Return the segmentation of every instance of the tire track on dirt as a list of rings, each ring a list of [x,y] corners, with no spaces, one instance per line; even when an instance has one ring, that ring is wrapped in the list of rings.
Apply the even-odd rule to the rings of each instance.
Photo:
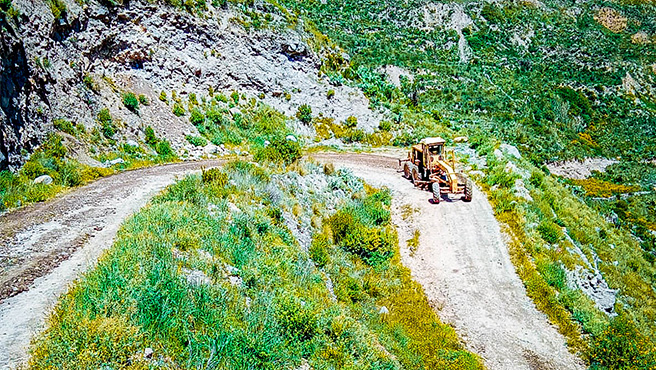
[[[388,186],[393,194],[392,217],[398,230],[403,264],[411,269],[413,278],[422,285],[431,304],[442,320],[455,328],[468,349],[480,355],[488,368],[506,370],[540,370],[585,369],[582,360],[568,352],[565,339],[531,301],[510,260],[504,237],[485,194],[476,188],[471,202],[463,202],[460,196],[444,197],[438,205],[430,203],[433,194],[416,188],[398,172],[398,159],[367,154],[323,154],[314,155],[316,160],[333,162],[336,168],[348,168],[373,186]],[[419,245],[415,253],[411,253],[405,242],[413,236],[414,230],[420,230]],[[404,217],[402,208],[414,210],[411,217]]]
[[[480,355],[490,369],[583,369],[582,361],[567,351],[565,340],[531,302],[511,263],[503,236],[485,194],[475,189],[473,201],[467,204],[454,197],[435,205],[430,203],[431,193],[415,188],[397,172],[398,160],[383,155],[322,153],[312,155],[316,160],[333,162],[338,167],[346,167],[373,185],[390,187],[393,194],[393,220],[398,229],[403,263],[411,269],[413,277],[422,285],[431,303],[443,321],[453,325],[468,349]],[[99,180],[45,203],[31,205],[0,217],[0,292],[9,287],[14,292],[13,282],[23,280],[16,295],[0,301],[0,369],[15,366],[26,359],[26,350],[33,335],[43,329],[45,319],[59,297],[79,274],[91,268],[104,249],[110,246],[120,225],[128,216],[144,206],[151,197],[179,176],[207,167],[221,165],[222,161],[181,163],[126,172]],[[420,230],[420,246],[412,256],[404,241],[410,238],[415,228]],[[416,211],[411,218],[403,218],[401,209],[404,205]]]

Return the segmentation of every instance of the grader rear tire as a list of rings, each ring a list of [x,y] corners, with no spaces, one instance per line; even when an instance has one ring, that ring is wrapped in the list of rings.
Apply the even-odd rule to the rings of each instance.
[[[473,193],[473,185],[471,181],[471,180],[468,179],[465,185],[464,192],[464,201],[467,202],[471,202]]]
[[[421,179],[420,175],[416,167],[412,169],[412,180],[413,184],[417,185]]]
[[[433,200],[434,203],[439,204],[441,197],[441,193],[440,186],[439,182],[433,182],[431,186],[432,186]]]

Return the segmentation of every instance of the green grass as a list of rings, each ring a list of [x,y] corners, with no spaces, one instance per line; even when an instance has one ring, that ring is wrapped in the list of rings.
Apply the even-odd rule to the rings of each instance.
[[[152,128],[146,127],[146,139],[150,141],[150,151],[143,145],[132,146],[123,142],[119,143],[114,140],[115,126],[108,110],[103,108],[98,115],[101,125],[88,132],[81,123],[76,125],[65,119],[58,119],[53,122],[54,128],[73,136],[86,147],[95,149],[94,158],[104,163],[121,157],[124,161],[109,168],[93,167],[79,163],[66,146],[68,140],[56,133],[50,134],[43,144],[36,150],[16,173],[8,171],[0,171],[0,212],[34,203],[48,200],[65,190],[88,183],[102,177],[113,174],[117,171],[128,170],[179,160],[168,141],[157,138]],[[53,178],[52,184],[34,184],[32,180],[43,175],[47,175]],[[112,135],[107,136],[109,129]]]
[[[485,185],[498,218],[511,238],[509,245],[511,258],[532,299],[566,337],[571,348],[581,353],[595,369],[619,369],[628,364],[633,368],[651,368],[656,354],[656,320],[656,294],[653,288],[656,284],[656,268],[637,240],[625,229],[615,227],[558,181],[543,174],[524,160],[518,161],[520,166],[532,172],[530,180],[525,182],[534,201],[528,202],[518,199],[509,188],[515,183],[506,179],[505,167],[507,159],[496,159],[491,152],[492,147],[485,144],[480,148],[488,153],[489,174]],[[614,320],[596,308],[592,300],[566,283],[565,270],[589,269],[583,258],[571,251],[579,248],[589,261],[595,261],[609,286],[618,291],[614,312],[618,315]],[[626,350],[625,360],[617,361],[621,355]]]
[[[474,24],[462,31],[474,56],[468,64],[459,62],[456,32],[442,28],[424,29],[423,9],[429,2],[424,0],[375,2],[356,0],[322,2],[287,0],[282,2],[307,17],[323,32],[347,51],[351,57],[350,65],[329,74],[335,82],[355,83],[362,88],[375,106],[382,105],[401,113],[400,121],[409,112],[422,112],[452,129],[470,131],[471,135],[492,135],[516,145],[535,162],[595,155],[646,159],[656,157],[653,127],[648,124],[656,119],[654,97],[645,92],[638,94],[643,103],[636,105],[626,93],[603,94],[603,88],[619,85],[627,72],[646,81],[654,78],[649,66],[656,61],[653,47],[631,43],[630,38],[636,32],[653,30],[656,25],[653,18],[654,4],[644,3],[639,5],[616,3],[610,5],[630,19],[628,28],[617,35],[609,31],[592,19],[598,6],[609,6],[606,2],[596,1],[573,5],[559,0],[548,0],[540,8],[509,2],[491,4],[475,1],[444,3],[448,5],[461,5]],[[390,64],[406,68],[415,74],[414,81],[403,81],[400,89],[393,88],[377,71],[379,67]],[[514,33],[530,28],[535,33],[526,49],[512,44]],[[416,125],[410,123],[405,127],[408,134],[418,136]],[[578,17],[569,17],[564,10],[574,8],[581,12]],[[608,63],[612,68],[599,68]],[[327,57],[323,64],[331,64]]]
[[[112,248],[105,253],[94,270],[85,274],[60,301],[48,322],[48,329],[33,342],[29,367],[35,369],[53,366],[82,368],[117,367],[147,368],[151,366],[182,368],[296,368],[306,362],[314,369],[364,368],[369,369],[415,368],[482,369],[481,360],[463,349],[453,329],[440,323],[419,286],[411,280],[409,271],[400,264],[396,243],[392,255],[373,266],[334,243],[331,237],[323,239],[323,269],[311,261],[319,254],[306,251],[289,228],[294,223],[305,224],[306,217],[319,214],[329,220],[331,212],[324,206],[327,201],[375,220],[388,211],[388,193],[365,187],[348,173],[341,171],[325,176],[322,167],[306,163],[289,172],[245,162],[233,162],[220,170],[214,169],[184,178],[153,200],[151,204],[124,223]],[[314,181],[325,178],[324,186],[306,194],[294,186],[299,182]],[[316,204],[311,208],[300,207],[292,224],[287,223],[281,212],[287,213],[299,202]],[[316,240],[329,231],[318,222],[312,229]],[[203,283],[191,283],[190,270],[205,277]],[[327,277],[335,282],[336,301],[328,290]],[[146,347],[154,350],[153,360],[144,360],[142,354]],[[378,313],[381,304],[389,309],[387,316]],[[344,194],[336,199],[333,187],[342,189]]]
[[[83,165],[68,156],[68,149],[64,146],[62,137],[56,134],[51,134],[41,147],[34,152],[18,173],[13,173],[6,171],[0,171],[0,211],[22,206],[32,203],[44,201],[51,198],[65,189],[83,184],[113,173],[113,170],[104,168],[96,168]],[[32,180],[43,175],[49,175],[54,181],[50,184],[34,184]]]

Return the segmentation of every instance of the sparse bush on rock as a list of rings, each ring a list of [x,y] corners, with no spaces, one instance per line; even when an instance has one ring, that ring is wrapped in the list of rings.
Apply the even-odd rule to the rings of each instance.
[[[125,107],[129,109],[129,110],[133,112],[138,113],[139,105],[139,101],[137,97],[134,93],[130,92],[123,94],[122,101]]]

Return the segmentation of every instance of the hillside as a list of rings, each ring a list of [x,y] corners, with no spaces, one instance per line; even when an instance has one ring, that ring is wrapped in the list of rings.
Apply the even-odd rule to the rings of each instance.
[[[528,1],[202,0],[0,0],[0,218],[10,226],[22,224],[21,214],[38,214],[38,201],[51,204],[104,191],[84,184],[110,184],[130,170],[176,162],[217,158],[227,166],[191,174],[194,163],[151,169],[159,181],[141,189],[160,189],[173,181],[172,174],[184,175],[123,224],[115,242],[103,239],[104,256],[61,297],[44,331],[32,341],[30,367],[125,367],[238,368],[492,368],[577,367],[583,362],[592,369],[656,368],[656,8],[650,1]],[[38,278],[50,276],[104,227],[118,190],[107,188],[107,209],[72,207],[62,220],[34,217],[33,229],[0,234],[0,316],[10,299],[25,300]],[[351,173],[309,160],[313,153],[355,151],[383,153],[372,165],[404,156],[406,148],[427,136],[442,136],[458,155],[457,167],[477,184],[475,207],[427,202],[429,193],[410,186],[385,165],[378,178],[341,155],[330,159],[360,170],[368,184]],[[71,247],[51,241],[93,209],[100,212],[89,217]],[[459,240],[439,238],[453,233],[466,208],[480,224]],[[464,258],[472,249],[461,241],[487,248],[495,257],[486,261]],[[146,203],[151,193],[138,193],[139,201],[120,214],[123,219]],[[492,281],[478,284],[458,278],[466,272]],[[417,261],[444,252],[444,265]],[[484,275],[494,262],[504,266],[502,275]],[[521,313],[501,318],[521,302]],[[521,333],[538,327],[535,337]]]

